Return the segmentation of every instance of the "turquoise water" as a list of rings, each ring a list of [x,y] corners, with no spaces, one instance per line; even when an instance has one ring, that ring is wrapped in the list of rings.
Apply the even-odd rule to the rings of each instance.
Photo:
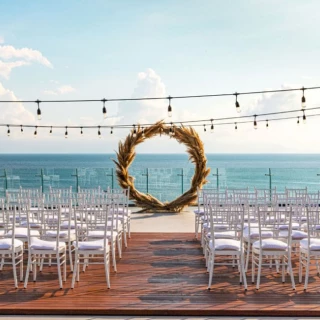
[[[75,191],[77,187],[87,188],[100,186],[104,189],[108,187],[117,188],[115,172],[112,160],[116,158],[115,154],[0,154],[0,193],[7,189],[16,189],[22,186],[27,188],[42,187],[47,190],[49,186],[62,188],[72,186]],[[320,154],[207,154],[208,164],[211,170],[206,187],[213,188],[218,186],[222,188],[241,188],[248,187],[252,191],[255,187],[260,189],[269,188],[270,182],[270,177],[266,175],[271,167],[271,181],[272,187],[277,187],[278,191],[283,191],[285,187],[292,188],[301,188],[308,187],[309,191],[314,192],[320,190]],[[188,190],[195,166],[188,160],[188,154],[138,154],[130,169],[130,173],[135,177],[135,185],[138,190],[150,193],[163,201],[171,200]]]

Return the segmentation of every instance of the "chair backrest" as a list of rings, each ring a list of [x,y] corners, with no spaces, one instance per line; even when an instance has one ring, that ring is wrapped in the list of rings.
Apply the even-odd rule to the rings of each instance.
[[[260,237],[259,235],[260,247],[262,247],[261,243],[263,239],[262,233],[267,232],[272,232],[273,235],[272,238],[281,240],[286,243],[288,248],[291,247],[292,237],[287,235],[292,235],[292,218],[293,214],[292,207],[287,211],[280,210],[280,209],[275,207],[268,210],[264,208],[258,208],[257,213],[259,231]],[[284,236],[283,232],[285,232],[287,236]]]
[[[213,205],[209,199],[208,205],[209,211],[209,220],[211,236],[213,243],[215,242],[215,233],[222,231],[231,231],[229,238],[233,232],[233,238],[239,240],[242,248],[243,235],[244,217],[245,206],[239,204],[238,207],[232,206],[218,207]]]

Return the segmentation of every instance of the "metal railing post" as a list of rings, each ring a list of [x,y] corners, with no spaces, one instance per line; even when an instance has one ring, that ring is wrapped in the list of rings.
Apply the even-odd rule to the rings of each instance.
[[[106,176],[110,176],[111,178],[111,188],[114,189],[114,172],[112,167],[111,169],[111,174],[106,174]]]
[[[44,192],[44,178],[43,169],[41,169],[40,174],[41,175],[35,175],[36,177],[40,177],[41,179],[41,186],[43,194]]]
[[[80,192],[79,191],[79,181],[78,170],[76,167],[76,174],[74,175],[70,175],[76,177],[76,193]]]
[[[182,170],[181,174],[176,174],[179,176],[181,176],[181,194],[185,193],[184,192],[184,170],[182,167],[181,171]]]
[[[216,174],[212,174],[212,175],[217,177],[216,182],[216,186],[218,190],[219,188],[219,175],[220,177],[219,173],[219,169],[217,167],[216,169]]]
[[[0,178],[5,178],[5,191],[7,191],[8,187],[8,177],[6,169],[4,169],[4,176],[0,176]]]
[[[146,192],[148,195],[149,191],[149,172],[147,167],[146,169],[146,174],[142,174],[142,176],[146,176],[146,184],[147,192]]]
[[[271,203],[272,197],[272,179],[271,168],[269,168],[269,173],[264,175],[269,177],[269,198],[271,199],[269,199]]]

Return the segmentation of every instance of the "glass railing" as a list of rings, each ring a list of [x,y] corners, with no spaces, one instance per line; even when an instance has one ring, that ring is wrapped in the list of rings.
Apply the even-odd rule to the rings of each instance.
[[[20,187],[25,188],[42,188],[43,192],[48,192],[49,187],[56,188],[68,188],[71,186],[76,193],[79,187],[84,189],[101,187],[102,191],[108,188],[119,188],[115,171],[115,168],[82,168],[72,169],[65,168],[39,169],[21,168],[13,169],[0,169],[0,196],[4,195],[6,190],[18,190]],[[286,188],[298,189],[307,187],[309,192],[317,192],[320,188],[320,169],[314,168],[292,168],[288,169],[266,168],[211,168],[211,172],[207,178],[208,182],[204,188],[235,189],[244,188],[248,187],[252,192],[254,188],[261,189],[275,188],[281,193]],[[136,189],[142,192],[151,194],[162,201],[170,201],[176,198],[190,188],[190,183],[194,173],[194,168],[131,168],[129,173],[133,176]]]

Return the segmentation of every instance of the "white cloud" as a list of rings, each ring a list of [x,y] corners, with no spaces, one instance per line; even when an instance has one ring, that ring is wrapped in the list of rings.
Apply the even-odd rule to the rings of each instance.
[[[57,95],[57,92],[56,92],[52,90],[44,90],[43,93],[47,95]]]
[[[70,93],[76,91],[76,89],[69,85],[64,85],[59,87],[54,90],[44,90],[43,93],[47,95],[54,95],[65,94]]]
[[[4,62],[0,60],[0,75],[7,79],[8,79],[10,74],[12,70],[13,69],[17,67],[26,66],[24,65],[29,65],[29,62],[23,61],[8,62]]]
[[[158,121],[167,117],[167,107],[168,101],[160,100],[147,100],[143,101],[131,101],[119,103],[117,118],[122,120],[117,122],[128,124],[129,121],[133,123],[152,123]],[[137,84],[132,95],[132,98],[151,97],[163,97],[167,96],[166,90],[165,86],[160,77],[153,69],[147,69],[146,72],[139,72],[137,80]]]
[[[66,85],[62,86],[58,88],[57,87],[57,91],[61,94],[64,94],[76,91],[76,89],[69,85]]]
[[[11,46],[5,45],[7,46],[0,46],[0,58],[5,59],[3,60],[17,59],[21,59],[32,62],[37,62],[43,65],[51,68],[53,67],[50,61],[45,57],[44,57],[40,51],[27,48],[17,49],[12,46]]]
[[[0,44],[4,43],[4,37],[2,36],[0,36]]]
[[[26,109],[22,103],[16,102],[18,103],[1,103],[1,107],[0,120],[1,123],[16,124],[34,124],[35,120],[35,116],[31,112]],[[11,101],[18,101],[17,97],[15,96],[14,92],[4,88],[0,82],[0,100]]]
[[[12,46],[0,46],[0,62],[0,75],[5,78],[8,79],[12,70],[17,67],[28,65],[34,62],[39,63],[47,67],[52,68],[51,62],[45,57],[44,57],[40,51],[27,48],[17,49]],[[0,37],[0,44],[5,40]],[[12,60],[10,61],[3,61],[5,60]]]

